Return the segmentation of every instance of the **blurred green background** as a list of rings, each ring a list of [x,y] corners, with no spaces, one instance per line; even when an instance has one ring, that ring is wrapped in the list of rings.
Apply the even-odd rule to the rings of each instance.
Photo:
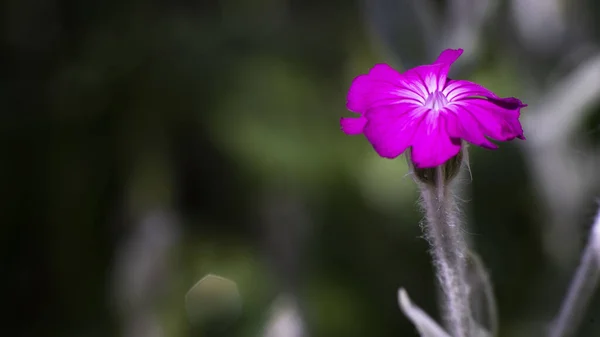
[[[237,281],[244,304],[242,319],[224,335],[259,336],[270,316],[273,301],[282,293],[294,294],[310,337],[416,336],[415,329],[397,307],[397,288],[405,287],[415,303],[437,318],[435,280],[425,240],[421,238],[418,194],[403,159],[380,159],[363,137],[346,137],[339,129],[339,118],[346,115],[345,96],[352,79],[382,61],[402,69],[403,55],[396,55],[362,2],[343,0],[200,0],[144,1],[6,0],[1,6],[0,136],[2,147],[0,221],[0,299],[4,307],[2,336],[191,336],[195,334],[185,315],[184,294],[205,274],[214,273]],[[521,144],[509,143],[494,152],[470,147],[472,178],[463,179],[464,219],[469,226],[466,235],[488,266],[499,304],[502,336],[536,336],[556,312],[578,257],[574,254],[561,268],[544,252],[544,207],[535,184],[535,170],[529,169]],[[479,48],[478,62],[462,75],[506,96],[530,97],[528,87],[543,92],[543,87],[524,83],[520,44],[506,45],[500,20]],[[578,205],[580,218],[566,225],[578,252],[595,211],[599,185],[591,183],[585,203]],[[415,26],[396,35],[420,63],[430,63]],[[598,145],[600,115],[595,109],[579,132],[588,144]],[[587,331],[599,331],[600,317],[594,325],[594,310],[585,322]],[[580,157],[594,156],[580,145],[569,148]]]

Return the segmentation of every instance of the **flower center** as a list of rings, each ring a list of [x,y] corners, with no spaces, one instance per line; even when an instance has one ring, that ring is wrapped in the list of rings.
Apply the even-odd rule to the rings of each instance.
[[[438,111],[444,107],[448,104],[448,100],[447,99],[443,93],[439,91],[435,91],[429,95],[424,105],[425,107],[433,110],[434,111]]]

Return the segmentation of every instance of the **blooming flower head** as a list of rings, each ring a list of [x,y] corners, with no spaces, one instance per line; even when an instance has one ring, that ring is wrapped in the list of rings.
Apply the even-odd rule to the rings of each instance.
[[[433,64],[419,66],[400,73],[386,64],[376,64],[368,74],[357,76],[351,85],[347,98],[347,109],[360,115],[356,118],[341,118],[341,130],[348,135],[364,134],[379,155],[386,158],[396,158],[411,146],[411,160],[416,168],[430,168],[439,166],[458,154],[461,148],[461,140],[489,149],[498,148],[488,138],[498,141],[508,141],[516,138],[525,139],[519,119],[520,109],[526,105],[516,98],[501,98],[481,85],[465,80],[453,80],[447,77],[450,67],[462,53],[462,49],[446,49]]]

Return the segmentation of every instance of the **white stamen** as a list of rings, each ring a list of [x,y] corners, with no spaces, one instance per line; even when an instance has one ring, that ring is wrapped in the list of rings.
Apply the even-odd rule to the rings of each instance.
[[[428,96],[424,106],[432,110],[437,112],[438,111],[445,107],[448,103],[448,99],[446,97],[443,93],[439,91],[434,92]]]

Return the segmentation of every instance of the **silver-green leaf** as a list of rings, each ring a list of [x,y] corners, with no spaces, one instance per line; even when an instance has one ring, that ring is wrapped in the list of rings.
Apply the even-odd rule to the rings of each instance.
[[[398,297],[400,308],[407,317],[415,326],[421,337],[451,337],[439,324],[420,308],[412,303],[406,291],[402,288],[399,288]]]

